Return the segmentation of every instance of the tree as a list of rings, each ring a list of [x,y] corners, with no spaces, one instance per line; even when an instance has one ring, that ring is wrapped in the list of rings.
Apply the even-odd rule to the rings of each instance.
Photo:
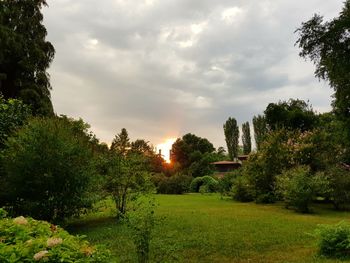
[[[12,99],[5,100],[0,94],[0,149],[2,149],[8,137],[9,137],[20,127],[27,122],[31,114],[29,107],[21,102],[20,100]]]
[[[315,75],[317,78],[327,80],[335,92],[334,95],[333,107],[339,119],[343,121],[347,135],[346,141],[348,142],[347,151],[347,161],[350,161],[350,73],[350,35],[349,31],[350,25],[350,0],[344,2],[344,7],[339,16],[327,22],[323,22],[323,17],[319,15],[315,15],[309,20],[303,23],[301,27],[297,30],[299,37],[296,43],[301,49],[300,56],[304,58],[308,58],[316,65]]]
[[[132,142],[130,146],[131,146],[131,151],[135,153],[138,153],[143,154],[149,156],[154,154],[154,152],[152,148],[149,144],[149,142],[148,142],[143,139],[137,139],[136,141]]]
[[[189,133],[180,138],[179,137],[172,146],[172,162],[176,162],[180,164],[183,169],[189,168],[193,162],[199,159],[197,154],[202,155],[206,153],[212,153],[215,149],[212,143],[209,142],[206,138],[202,138],[190,133]]]
[[[257,150],[259,150],[261,147],[262,142],[263,142],[266,136],[268,131],[265,117],[261,115],[257,115],[259,116],[255,116],[254,115],[253,120],[254,136]]]
[[[31,106],[34,115],[53,115],[53,109],[50,97],[50,88],[49,75],[46,71],[53,59],[55,53],[54,48],[50,42],[46,41],[47,32],[43,24],[43,16],[41,12],[41,8],[47,5],[45,0],[2,0],[0,3],[0,92],[7,98],[16,98],[20,99],[26,104]]]
[[[127,206],[130,200],[134,199],[142,193],[148,191],[150,188],[149,174],[146,168],[144,156],[139,154],[129,153],[127,156],[112,152],[107,158],[108,158],[106,165],[107,169],[107,174],[105,182],[105,190],[111,195],[115,202],[116,208],[118,213],[117,217],[123,217],[127,211]]]
[[[5,198],[0,201],[17,215],[27,215],[39,219],[51,221],[61,221],[67,217],[79,214],[82,208],[90,207],[92,200],[92,187],[95,171],[92,160],[93,156],[86,125],[63,118],[55,118],[51,119],[33,119],[6,142],[6,147],[1,156],[1,161],[5,171],[4,184],[0,184],[0,190]]]
[[[117,153],[125,156],[130,149],[130,145],[131,147],[130,141],[127,130],[124,128],[122,128],[121,132],[115,136],[115,137],[112,142],[111,146],[111,150]]]
[[[238,128],[236,119],[230,117],[223,126],[224,129],[225,139],[227,145],[228,153],[231,161],[238,157],[238,148],[239,132],[239,128]]]
[[[251,151],[251,142],[250,127],[249,122],[247,122],[242,124],[242,135],[243,149],[243,153],[246,155],[250,153]]]
[[[314,128],[317,121],[317,118],[310,105],[306,102],[302,100],[295,99],[291,99],[288,101],[284,101],[277,103],[270,103],[267,107],[264,112],[267,124],[269,129],[273,131],[284,128],[290,130],[298,130],[305,131],[310,130]]]

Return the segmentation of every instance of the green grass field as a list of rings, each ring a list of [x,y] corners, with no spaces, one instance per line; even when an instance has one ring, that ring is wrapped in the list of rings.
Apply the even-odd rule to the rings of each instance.
[[[154,233],[151,245],[151,262],[158,262],[294,262],[341,262],[334,260],[317,257],[316,238],[312,235],[318,224],[332,224],[344,220],[349,220],[350,213],[336,212],[327,207],[319,206],[313,207],[313,214],[298,214],[277,204],[271,205],[259,205],[252,203],[240,203],[227,199],[222,199],[217,195],[187,194],[189,195],[157,195],[156,200],[159,205],[157,209],[157,216],[162,217],[161,223],[155,227]],[[67,229],[72,233],[84,235],[94,244],[103,244],[109,248],[113,254],[110,262],[136,262],[136,254],[126,226],[117,223],[115,219],[110,216],[112,209],[112,202],[106,202],[105,207],[101,206],[101,211],[72,222]]]

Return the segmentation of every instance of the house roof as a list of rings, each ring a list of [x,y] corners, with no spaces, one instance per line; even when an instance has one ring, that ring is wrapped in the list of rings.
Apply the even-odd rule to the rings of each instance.
[[[242,164],[240,162],[230,161],[217,161],[219,162],[214,162],[210,164],[219,165],[224,165],[227,164],[225,165],[234,164]]]

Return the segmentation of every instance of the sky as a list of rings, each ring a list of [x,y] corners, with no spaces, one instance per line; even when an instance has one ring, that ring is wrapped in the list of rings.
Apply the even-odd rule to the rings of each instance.
[[[296,98],[310,101],[316,111],[323,112],[330,110],[332,90],[325,81],[318,81],[314,76],[314,65],[298,56],[298,47],[294,45],[298,37],[294,31],[315,13],[324,15],[327,20],[338,15],[343,5],[343,0],[297,0],[291,1],[281,0],[106,0],[48,0],[49,7],[43,9],[45,25],[48,31],[48,39],[56,49],[55,58],[49,70],[53,89],[51,95],[56,113],[82,119],[91,125],[91,129],[101,141],[110,144],[115,135],[123,128],[127,128],[131,140],[144,139],[155,145],[162,143],[168,138],[180,137],[189,132],[208,139],[216,147],[225,146],[223,123],[230,117],[236,118],[239,124],[251,120],[254,115],[261,114],[269,103]]]

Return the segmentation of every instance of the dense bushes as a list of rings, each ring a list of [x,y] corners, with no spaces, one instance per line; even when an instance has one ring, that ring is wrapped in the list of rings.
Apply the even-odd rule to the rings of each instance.
[[[202,177],[198,177],[194,179],[193,180],[190,185],[190,188],[191,192],[211,193],[218,191],[219,187],[219,184],[217,180],[210,176],[204,176]]]
[[[87,131],[88,126],[81,121],[74,121],[67,118],[55,118],[51,119],[34,119],[16,133],[6,142],[6,148],[2,153],[1,160],[5,171],[4,182],[0,187],[4,197],[5,204],[13,215],[28,215],[38,219],[42,219],[50,221],[60,221],[67,217],[79,214],[82,208],[89,207],[92,201],[92,195],[89,191],[94,175],[94,169],[92,165],[92,150],[90,146],[90,135]]]
[[[6,218],[0,219],[0,262],[6,263],[15,262],[55,262],[108,262],[108,252],[104,249],[92,246],[80,237],[75,237],[69,234],[61,228],[43,221],[37,221],[33,219],[20,216],[14,219],[10,218]]]
[[[248,177],[239,176],[233,180],[233,183],[231,189],[231,194],[234,200],[238,201],[245,202],[253,201],[253,190],[247,178]]]
[[[350,171],[347,170],[340,166],[336,166],[327,170],[325,173],[327,177],[329,184],[329,196],[327,196],[333,203],[336,209],[349,209],[350,207]]]
[[[155,184],[157,191],[157,193],[162,194],[182,194],[188,192],[190,187],[190,184],[193,178],[190,176],[179,173],[171,176],[166,176],[163,174],[159,174],[152,176],[151,181]]]
[[[316,186],[317,181],[315,179],[310,173],[310,169],[305,166],[301,166],[290,170],[286,171],[281,175],[277,177],[277,189],[280,194],[282,199],[285,203],[287,207],[291,206],[297,210],[304,213],[309,211],[309,204],[312,200],[314,198],[317,187]]]
[[[328,257],[347,258],[350,256],[350,224],[343,222],[341,222],[335,225],[320,225],[316,231],[316,233],[319,239],[318,244],[320,254]]]

